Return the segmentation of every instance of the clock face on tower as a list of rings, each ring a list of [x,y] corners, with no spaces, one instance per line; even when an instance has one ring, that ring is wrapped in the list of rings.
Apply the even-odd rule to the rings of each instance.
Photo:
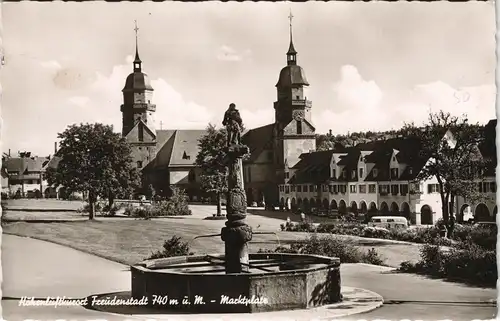
[[[295,112],[294,110],[292,116],[294,120],[298,121],[302,121],[304,118],[304,111],[302,110],[296,110]]]

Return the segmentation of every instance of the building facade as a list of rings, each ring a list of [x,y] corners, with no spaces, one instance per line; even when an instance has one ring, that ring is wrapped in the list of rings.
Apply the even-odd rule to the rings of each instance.
[[[278,205],[279,199],[278,185],[286,182],[290,178],[289,173],[299,160],[301,153],[315,150],[315,130],[311,118],[312,104],[307,95],[308,82],[303,69],[297,63],[297,55],[290,30],[289,50],[286,54],[286,66],[281,69],[276,86],[278,98],[274,104],[275,114],[274,122],[265,126],[249,130],[242,135],[242,141],[249,147],[251,155],[243,164],[246,193],[249,205],[256,204]],[[134,165],[141,170],[147,182],[152,184],[158,193],[168,196],[172,186],[184,188],[191,200],[196,202],[207,195],[200,188],[200,170],[194,163],[199,150],[198,141],[207,132],[203,130],[159,129],[155,128],[155,115],[156,107],[154,103],[153,90],[148,76],[142,71],[142,61],[139,57],[139,51],[136,41],[136,52],[133,64],[133,72],[127,77],[123,91],[123,103],[121,107],[123,124],[122,134],[131,146]]]
[[[295,173],[288,182],[279,186],[281,207],[292,210],[299,209],[303,211],[324,210],[340,214],[349,213],[375,215],[401,215],[407,217],[413,224],[422,225],[434,224],[442,216],[441,201],[438,181],[434,178],[423,181],[416,180],[417,175],[427,162],[419,156],[419,143],[416,139],[399,137],[391,139],[360,144],[350,148],[337,148],[332,150],[301,154],[299,163],[294,167]],[[495,178],[496,156],[495,136],[496,120],[492,120],[485,127],[485,143],[480,146],[481,156],[492,160],[492,166],[481,180],[477,182],[479,190],[483,194],[485,201],[472,205],[459,196],[453,205],[458,221],[468,220],[473,217],[482,221],[494,220],[497,212],[496,199],[496,182]]]

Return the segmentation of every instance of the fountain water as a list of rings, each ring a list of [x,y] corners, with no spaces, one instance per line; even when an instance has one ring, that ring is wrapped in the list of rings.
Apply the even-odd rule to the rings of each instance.
[[[253,234],[268,234],[264,232],[254,233],[246,221],[246,197],[243,184],[242,157],[249,153],[248,147],[241,144],[240,138],[242,121],[235,107],[232,103],[225,114],[223,122],[228,132],[227,160],[228,172],[227,220],[220,234],[204,236],[220,236],[225,245],[225,255],[220,254],[165,258],[145,261],[131,267],[132,281],[132,297],[139,299],[147,297],[150,305],[168,309],[181,309],[196,313],[219,312],[257,312],[294,309],[302,309],[341,301],[339,259],[312,255],[273,253],[248,254],[248,242],[252,240]],[[178,304],[170,304],[172,299],[177,300]]]

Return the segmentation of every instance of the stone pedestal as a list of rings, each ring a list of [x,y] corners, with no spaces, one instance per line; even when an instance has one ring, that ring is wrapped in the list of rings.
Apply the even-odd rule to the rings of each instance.
[[[241,145],[232,145],[227,148],[228,180],[228,190],[226,210],[227,212],[227,221],[221,231],[221,237],[225,244],[225,259],[226,273],[240,273],[243,271],[248,271],[248,248],[247,244],[252,238],[252,228],[246,224],[246,196],[244,188],[243,179],[242,157],[249,152],[248,147]]]

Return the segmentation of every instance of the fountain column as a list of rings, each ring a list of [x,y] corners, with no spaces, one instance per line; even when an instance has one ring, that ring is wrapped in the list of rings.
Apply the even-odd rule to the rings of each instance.
[[[246,224],[246,215],[247,203],[243,180],[243,176],[242,157],[248,153],[248,147],[243,145],[237,145],[233,144],[227,148],[228,164],[228,188],[226,209],[227,213],[227,221],[221,231],[221,237],[225,244],[225,265],[226,273],[240,273],[243,271],[248,271],[248,265],[249,261],[247,244],[252,238],[252,228]]]
[[[223,123],[226,127],[228,132],[228,138],[226,151],[228,172],[228,187],[226,207],[227,215],[227,221],[221,231],[221,237],[225,244],[225,267],[226,273],[240,273],[244,271],[248,271],[249,256],[247,243],[252,239],[252,228],[246,224],[246,216],[247,202],[244,188],[242,159],[244,155],[249,154],[249,148],[241,143],[240,137],[242,128],[242,121],[238,111],[232,103],[229,108],[225,113]]]

